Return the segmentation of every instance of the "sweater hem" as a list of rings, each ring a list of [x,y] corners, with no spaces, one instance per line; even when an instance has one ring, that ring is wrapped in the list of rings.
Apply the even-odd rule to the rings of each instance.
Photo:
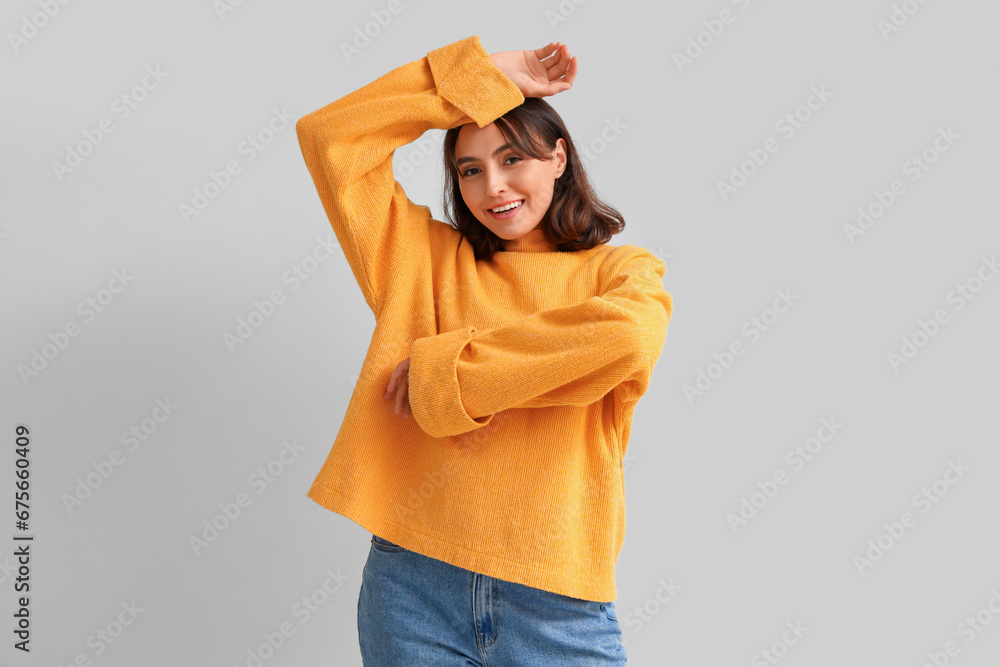
[[[326,509],[350,519],[369,532],[384,538],[406,549],[469,571],[542,590],[588,601],[613,602],[617,599],[617,589],[613,582],[610,588],[595,586],[593,581],[540,568],[483,552],[478,552],[433,536],[418,532],[381,514],[373,514],[371,505],[345,495],[321,481],[315,480],[306,496]],[[419,545],[415,548],[406,545],[415,543]]]

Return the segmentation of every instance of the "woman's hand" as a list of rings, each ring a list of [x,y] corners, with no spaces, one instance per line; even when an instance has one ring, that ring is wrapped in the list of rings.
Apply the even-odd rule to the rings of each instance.
[[[577,57],[570,57],[568,47],[559,41],[535,50],[509,51],[495,53],[490,55],[495,65],[515,83],[525,97],[544,97],[568,90],[573,84],[577,71]]]
[[[410,359],[409,357],[398,364],[396,368],[391,375],[383,400],[387,400],[395,390],[396,396],[394,413],[399,415],[402,411],[404,418],[408,418],[412,413],[409,403],[408,396],[408,370],[410,366]]]

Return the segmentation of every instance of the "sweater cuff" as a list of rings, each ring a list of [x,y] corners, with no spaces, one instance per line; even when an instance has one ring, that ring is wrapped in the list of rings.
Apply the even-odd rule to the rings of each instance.
[[[416,339],[411,345],[408,387],[408,399],[414,419],[424,432],[436,438],[462,434],[488,424],[492,418],[492,414],[476,419],[470,417],[462,403],[457,374],[457,364],[459,356],[476,331],[474,327],[470,326],[446,333]]]
[[[522,104],[526,100],[517,85],[495,65],[476,34],[467,38],[428,52],[427,57],[437,90],[437,94],[462,111],[481,128],[491,123],[508,111]]]

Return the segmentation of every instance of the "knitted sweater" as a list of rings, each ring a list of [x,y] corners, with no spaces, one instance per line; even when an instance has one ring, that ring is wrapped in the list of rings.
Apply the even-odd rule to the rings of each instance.
[[[404,548],[474,572],[584,600],[615,601],[615,568],[626,532],[622,459],[629,442],[633,409],[646,390],[665,341],[673,300],[661,285],[666,265],[645,248],[604,244],[585,251],[558,252],[539,226],[487,260],[476,260],[471,244],[450,225],[432,218],[429,208],[411,202],[392,173],[393,152],[433,128],[442,130],[473,122],[482,128],[525,100],[517,86],[493,63],[476,35],[432,51],[297,121],[296,128],[301,150],[325,211],[377,324],[343,421],[330,452],[307,494],[310,499]],[[410,420],[394,413],[395,400],[382,400],[392,371],[409,356]]]

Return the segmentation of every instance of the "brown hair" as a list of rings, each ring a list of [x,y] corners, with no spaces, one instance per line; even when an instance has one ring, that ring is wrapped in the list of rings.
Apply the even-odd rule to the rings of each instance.
[[[613,235],[621,232],[625,225],[622,215],[614,208],[599,199],[585,172],[574,144],[561,118],[554,108],[541,98],[529,97],[522,103],[495,120],[498,129],[518,154],[548,161],[559,137],[565,140],[567,163],[564,172],[555,182],[552,202],[539,224],[559,251],[585,250],[608,242]],[[444,191],[444,207],[450,222],[473,246],[476,259],[490,259],[495,251],[504,250],[504,240],[485,227],[467,207],[461,193],[459,169],[455,158],[455,145],[462,126],[448,129],[444,141],[445,186]]]

